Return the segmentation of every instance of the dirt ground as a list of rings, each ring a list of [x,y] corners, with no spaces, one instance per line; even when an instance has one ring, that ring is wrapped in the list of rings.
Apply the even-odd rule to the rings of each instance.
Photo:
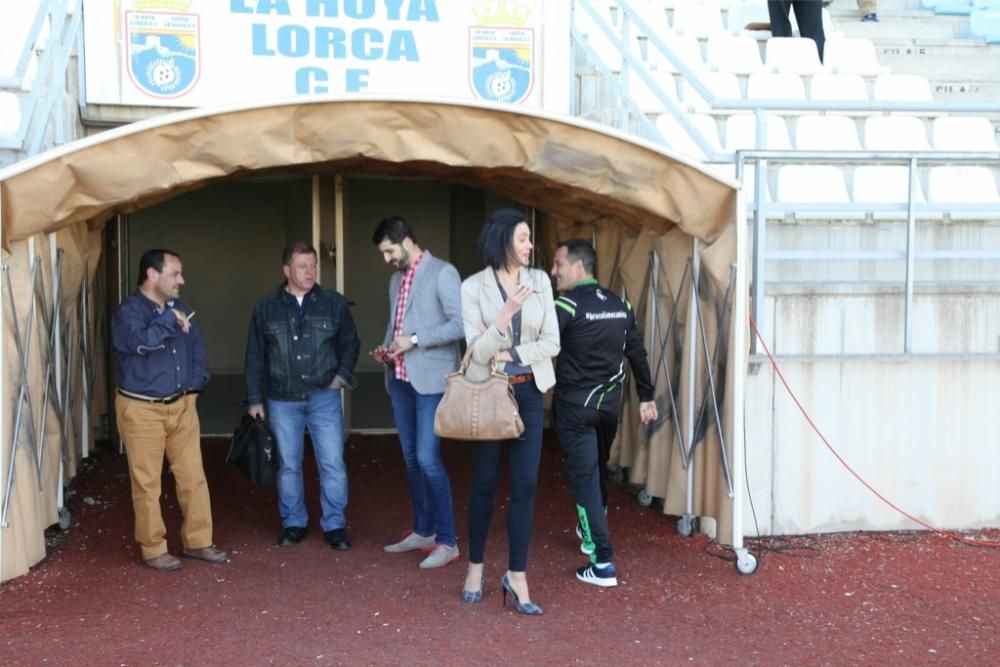
[[[134,543],[125,461],[104,445],[75,481],[68,503],[74,523],[67,532],[49,534],[49,556],[28,574],[0,587],[0,665],[598,665],[1000,665],[1000,549],[976,548],[925,533],[840,534],[751,543],[761,565],[753,576],[739,576],[723,550],[703,536],[683,538],[658,507],[641,508],[627,488],[613,487],[609,514],[621,585],[603,590],[576,581],[572,570],[584,563],[574,533],[574,512],[554,440],[547,434],[528,572],[533,600],[545,608],[544,617],[524,617],[501,605],[499,580],[507,565],[501,492],[488,546],[483,601],[474,605],[462,604],[463,563],[428,572],[416,568],[422,554],[385,554],[381,547],[408,529],[411,518],[402,462],[394,436],[352,436],[346,449],[352,495],[348,513],[352,550],[338,553],[325,546],[318,525],[316,484],[307,489],[312,513],[309,538],[293,549],[275,546],[280,527],[273,489],[252,489],[236,468],[222,464],[227,442],[211,439],[203,444],[212,494],[217,543],[233,555],[226,566],[187,561],[182,571],[161,574],[140,565]],[[451,473],[463,555],[471,465],[466,443],[445,443],[445,459]],[[179,516],[168,476],[164,483],[171,550],[177,554]],[[1000,541],[1000,530],[975,532],[976,537]]]

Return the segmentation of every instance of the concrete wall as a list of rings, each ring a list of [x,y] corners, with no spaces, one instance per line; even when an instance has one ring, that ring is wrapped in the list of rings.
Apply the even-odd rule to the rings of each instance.
[[[899,507],[934,526],[953,529],[996,526],[1000,520],[1000,424],[995,398],[1000,395],[1000,354],[997,349],[1000,326],[1000,296],[996,290],[972,290],[958,297],[948,292],[924,293],[916,300],[917,350],[938,356],[885,356],[901,339],[901,297],[868,293],[801,293],[789,287],[769,296],[766,338],[787,381],[828,441],[865,480]],[[918,528],[867,491],[824,446],[781,385],[766,358],[757,357],[747,384],[747,429],[748,483],[761,534],[790,534],[865,529],[889,530]],[[752,536],[756,530],[747,504],[746,533]],[[817,354],[870,354],[874,356],[820,358]]]

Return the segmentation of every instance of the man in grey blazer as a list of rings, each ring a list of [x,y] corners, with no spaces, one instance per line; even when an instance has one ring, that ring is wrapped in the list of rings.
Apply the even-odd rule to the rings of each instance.
[[[413,229],[401,216],[392,216],[381,221],[372,238],[385,261],[395,268],[389,284],[389,318],[383,343],[373,350],[372,357],[386,365],[386,386],[391,399],[406,468],[414,515],[413,530],[399,542],[385,546],[391,554],[423,549],[430,553],[420,563],[421,569],[441,567],[459,559],[450,482],[440,456],[440,440],[434,433],[435,411],[444,393],[446,375],[458,368],[460,361],[459,342],[464,336],[461,308],[461,280],[455,267],[419,247]]]

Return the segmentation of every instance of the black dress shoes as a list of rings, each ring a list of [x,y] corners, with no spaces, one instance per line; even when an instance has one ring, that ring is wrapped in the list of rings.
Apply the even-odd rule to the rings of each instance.
[[[334,550],[349,550],[351,547],[351,543],[347,536],[345,529],[341,528],[339,529],[334,529],[324,532],[324,539]]]
[[[283,529],[278,541],[278,546],[292,546],[297,544],[305,538],[307,532],[305,527],[291,526]]]

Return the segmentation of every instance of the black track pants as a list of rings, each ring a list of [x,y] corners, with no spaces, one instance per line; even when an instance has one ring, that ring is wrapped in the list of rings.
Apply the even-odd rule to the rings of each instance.
[[[596,547],[592,560],[596,562],[611,562],[613,555],[605,509],[607,502],[607,462],[618,424],[618,415],[560,401],[557,396],[554,406],[555,423],[574,500],[577,505],[584,542],[593,541]]]

